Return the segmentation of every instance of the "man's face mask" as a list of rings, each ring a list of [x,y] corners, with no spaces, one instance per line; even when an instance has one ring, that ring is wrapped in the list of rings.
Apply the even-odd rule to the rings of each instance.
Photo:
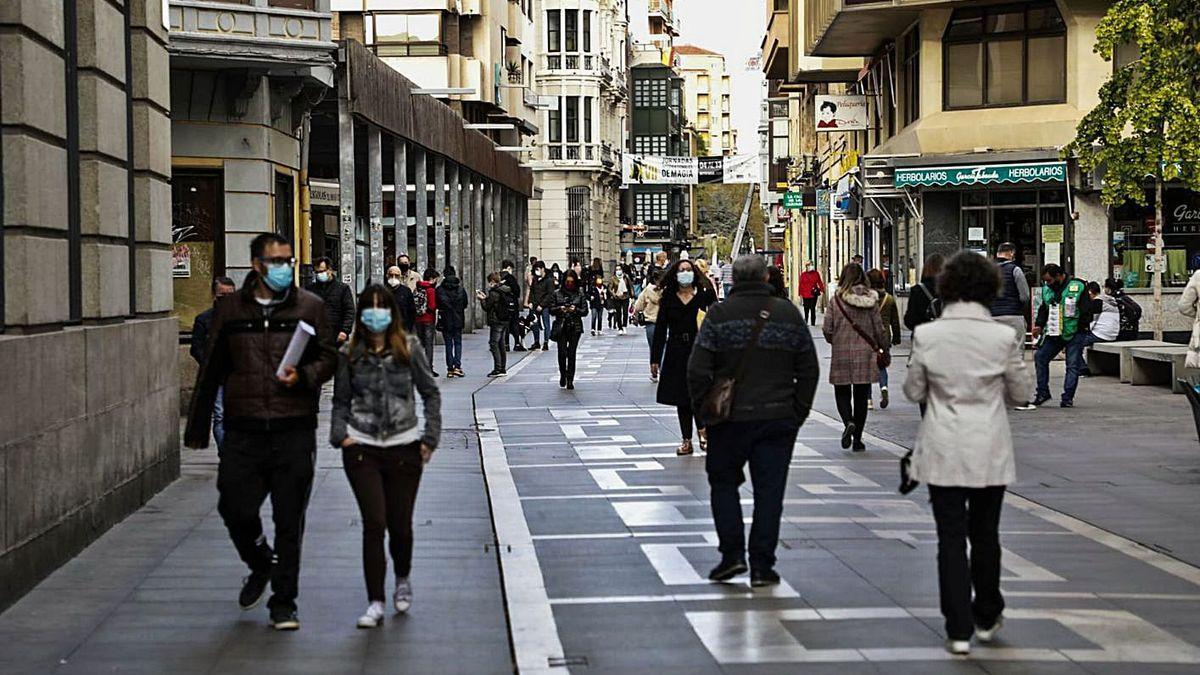
[[[406,261],[400,261],[398,264],[402,272],[407,273],[411,268],[410,262]]]
[[[389,276],[387,280],[388,286],[392,288],[397,288],[401,283],[401,279],[397,276]]]
[[[267,263],[264,281],[271,290],[277,293],[282,291],[291,286],[293,279],[293,269],[291,263]]]

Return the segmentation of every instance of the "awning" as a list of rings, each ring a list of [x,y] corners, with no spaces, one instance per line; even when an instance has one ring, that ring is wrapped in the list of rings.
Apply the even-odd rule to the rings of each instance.
[[[940,186],[972,186],[976,185],[1044,182],[1056,182],[1065,183],[1067,179],[1067,164],[1063,161],[1049,161],[1006,164],[986,164],[957,166],[896,168],[894,178],[894,186],[898,188]]]

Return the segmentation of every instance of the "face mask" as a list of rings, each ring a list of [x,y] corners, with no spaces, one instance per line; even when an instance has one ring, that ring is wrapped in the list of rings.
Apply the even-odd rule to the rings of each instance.
[[[401,263],[398,265],[402,272],[403,273],[407,274],[411,267],[410,264],[406,263]]]
[[[617,270],[615,274],[616,278],[617,276],[618,278],[623,276],[623,272],[621,270]]]
[[[685,286],[690,286],[694,280],[694,273],[691,271],[681,271],[677,273],[677,280],[680,285]]]
[[[573,279],[569,279],[565,281],[565,287],[569,290],[574,290],[576,283]]]
[[[382,333],[387,330],[392,321],[392,317],[390,309],[384,308],[370,307],[362,310],[361,316],[361,320],[364,326],[370,331],[377,334]]]
[[[389,277],[387,280],[387,285],[392,288],[397,288],[401,284],[401,280],[396,277]]]
[[[281,292],[290,286],[293,281],[293,273],[291,264],[279,264],[277,265],[268,265],[266,274],[264,280],[268,287],[275,292]]]
[[[318,282],[323,283],[330,281],[331,277],[330,272],[318,272],[316,275]]]

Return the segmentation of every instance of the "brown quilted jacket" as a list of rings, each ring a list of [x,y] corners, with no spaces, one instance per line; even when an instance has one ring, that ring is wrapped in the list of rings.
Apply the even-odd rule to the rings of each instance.
[[[253,280],[239,291],[218,301],[212,322],[205,364],[198,375],[184,440],[191,447],[207,447],[213,403],[219,387],[224,386],[224,424],[227,429],[265,431],[316,427],[321,385],[333,376],[337,363],[337,354],[322,300],[315,294],[293,287],[284,299],[267,310],[255,300]],[[297,367],[300,382],[289,388],[279,382],[275,374],[297,325],[302,320],[315,327],[317,334],[309,343]]]

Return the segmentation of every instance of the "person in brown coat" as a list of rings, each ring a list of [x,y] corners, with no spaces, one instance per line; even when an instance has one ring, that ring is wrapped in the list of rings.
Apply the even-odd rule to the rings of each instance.
[[[883,324],[886,343],[893,346],[901,344],[901,329],[900,318],[895,297],[887,291],[887,278],[883,271],[878,269],[872,269],[867,274],[871,287],[879,296],[878,310]],[[888,372],[886,368],[879,367],[879,380],[881,397],[880,402],[880,409],[886,409],[889,405]]]
[[[823,335],[832,348],[829,382],[834,386],[838,410],[845,425],[841,440],[843,449],[866,450],[862,440],[872,385],[879,380],[878,350],[887,348],[888,343],[878,308],[879,295],[869,288],[866,275],[858,264],[850,263],[844,267],[839,278],[837,291],[824,318]]]

